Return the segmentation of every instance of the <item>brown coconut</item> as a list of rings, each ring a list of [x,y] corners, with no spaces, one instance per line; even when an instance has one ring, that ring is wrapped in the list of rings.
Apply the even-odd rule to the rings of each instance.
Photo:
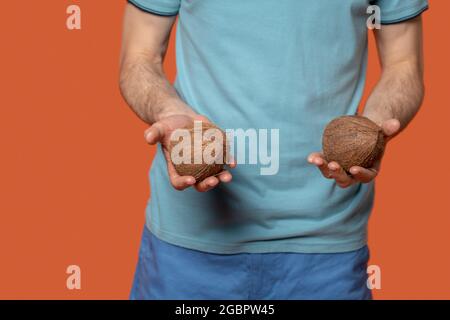
[[[327,161],[336,161],[347,173],[352,166],[360,166],[366,168],[371,168],[376,161],[380,159],[384,151],[385,145],[385,137],[383,133],[382,128],[366,117],[358,116],[341,116],[331,121],[326,127],[324,131],[322,140],[324,156]]]
[[[194,147],[194,126],[185,128],[191,133],[191,159],[190,163],[173,164],[178,174],[182,176],[193,176],[196,180],[196,182],[200,182],[208,177],[216,175],[223,171],[227,158],[227,144],[225,132],[213,124],[202,122],[202,135],[201,139],[202,148],[201,152],[203,152],[208,145],[214,142],[209,139],[209,137],[205,138],[205,131],[212,128],[220,130],[222,136],[223,146],[222,151],[215,154],[210,155],[215,158],[213,163],[207,163],[206,164],[202,156],[202,163],[194,163],[195,156],[200,150],[196,150]],[[183,141],[171,141],[169,152],[171,152],[173,147],[179,143],[183,143]]]

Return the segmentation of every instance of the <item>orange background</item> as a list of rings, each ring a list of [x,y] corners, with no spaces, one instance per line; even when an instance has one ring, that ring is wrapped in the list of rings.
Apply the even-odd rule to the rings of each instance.
[[[118,88],[118,59],[124,0],[53,0],[29,1],[4,1],[0,13],[1,52],[0,139],[1,143],[0,210],[0,298],[127,299],[132,280],[144,218],[144,209],[148,196],[147,173],[154,151],[143,142],[144,125],[138,120],[121,99]],[[424,18],[425,25],[426,80],[427,96],[423,108],[409,129],[392,142],[385,157],[382,174],[378,179],[376,204],[370,223],[371,263],[379,265],[382,271],[382,289],[374,292],[375,298],[426,298],[450,299],[450,197],[449,186],[450,170],[445,166],[449,152],[448,135],[450,114],[448,78],[450,71],[450,57],[448,16],[450,1],[434,0]],[[66,30],[66,7],[71,4],[79,4],[82,10],[82,31]],[[71,264],[80,265],[82,272],[82,290],[66,290],[66,267]],[[374,45],[371,38],[368,89],[374,85],[379,72]],[[172,40],[166,67],[172,80],[175,72]]]

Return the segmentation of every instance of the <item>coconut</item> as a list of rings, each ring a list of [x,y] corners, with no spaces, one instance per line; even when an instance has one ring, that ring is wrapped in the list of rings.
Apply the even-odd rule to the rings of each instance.
[[[200,132],[200,127],[197,123],[198,128],[191,126],[184,129],[190,134],[190,139],[171,140],[169,151],[171,155],[171,160],[173,160],[172,152],[176,146],[177,148],[176,152],[182,157],[184,152],[188,152],[185,159],[187,160],[180,163],[172,161],[177,173],[182,176],[193,176],[196,180],[196,182],[200,182],[208,177],[216,175],[223,171],[227,156],[227,144],[225,132],[213,124],[202,122]],[[216,140],[219,135],[222,140]],[[210,129],[217,129],[213,130],[207,131]]]
[[[326,127],[324,131],[322,140],[324,156],[328,162],[333,161],[337,162],[347,173],[352,166],[358,166],[371,169],[376,161],[380,159],[384,151],[385,145],[385,137],[383,133],[382,128],[366,117],[358,116],[341,116],[331,121]]]

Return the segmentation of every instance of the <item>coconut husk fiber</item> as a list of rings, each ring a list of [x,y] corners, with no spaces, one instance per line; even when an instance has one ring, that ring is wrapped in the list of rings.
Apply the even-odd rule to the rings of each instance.
[[[377,160],[381,158],[385,147],[385,137],[383,133],[382,128],[366,117],[358,116],[341,116],[331,121],[326,127],[324,131],[322,140],[324,156],[328,162],[336,161],[347,173],[352,166],[360,166],[366,168],[371,168]]]
[[[186,128],[191,134],[191,159],[190,163],[173,164],[178,174],[184,176],[193,176],[196,180],[196,182],[200,182],[208,177],[216,175],[224,170],[224,166],[227,158],[227,144],[225,132],[213,124],[202,122],[202,135],[201,139],[202,150],[194,148],[194,126]],[[199,151],[203,154],[203,150],[210,144],[215,142],[210,140],[208,136],[204,137],[205,131],[212,128],[217,129],[222,133],[223,148],[217,154],[213,151],[211,155],[214,159],[213,163],[209,164],[204,161],[203,157],[201,157],[202,161],[201,163],[194,163],[194,160]],[[169,151],[171,152],[173,147],[179,143],[186,143],[182,141],[171,141],[171,146]]]

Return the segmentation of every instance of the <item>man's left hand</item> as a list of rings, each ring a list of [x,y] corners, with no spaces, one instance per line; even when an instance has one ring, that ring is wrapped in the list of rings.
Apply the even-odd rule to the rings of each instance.
[[[365,168],[358,166],[354,166],[349,169],[350,175],[346,173],[344,169],[335,161],[327,162],[324,157],[322,152],[313,152],[308,157],[308,162],[318,167],[324,177],[328,179],[334,179],[340,188],[346,188],[357,183],[368,183],[375,179],[379,172],[381,160],[381,158],[376,162],[372,168]],[[387,142],[399,132],[401,126],[399,121],[395,118],[382,122],[381,126]]]

